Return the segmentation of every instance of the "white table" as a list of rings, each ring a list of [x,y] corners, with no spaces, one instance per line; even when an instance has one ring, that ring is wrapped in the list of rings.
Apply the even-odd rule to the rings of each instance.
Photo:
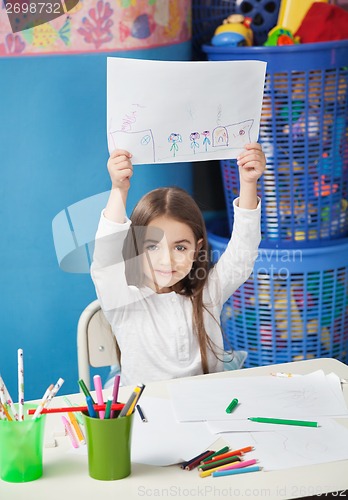
[[[158,467],[132,463],[132,474],[127,478],[121,480],[107,482],[94,480],[88,476],[87,455],[74,454],[68,437],[56,437],[58,447],[44,449],[44,476],[38,480],[29,483],[15,484],[0,481],[0,500],[129,500],[145,498],[176,499],[200,498],[205,500],[227,498],[291,499],[323,493],[316,498],[326,498],[324,493],[343,491],[337,498],[348,498],[348,460],[331,463],[267,472],[262,471],[248,474],[217,478],[208,477],[203,479],[198,474],[197,470],[183,472],[178,465],[167,467]],[[320,369],[326,373],[335,372],[339,377],[348,379],[348,366],[334,359],[316,359],[207,375],[201,377],[230,377],[264,375],[277,371],[304,374]],[[146,396],[168,398],[165,382],[146,384]],[[52,435],[53,429],[62,429],[60,414],[46,416],[46,442]],[[133,388],[121,387],[119,400],[126,400]],[[83,394],[76,394],[68,397],[74,402],[84,404]],[[56,397],[54,406],[66,406],[60,397]],[[345,399],[348,403],[348,383],[343,386]],[[221,437],[216,443],[217,447],[225,444]],[[341,420],[348,428],[348,419]]]

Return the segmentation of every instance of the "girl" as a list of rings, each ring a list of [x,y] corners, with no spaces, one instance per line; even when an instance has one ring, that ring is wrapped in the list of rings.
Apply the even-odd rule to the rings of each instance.
[[[128,385],[219,371],[223,371],[223,337],[219,321],[223,304],[250,275],[257,255],[260,241],[260,201],[257,197],[257,182],[265,168],[265,157],[258,143],[247,144],[244,152],[237,158],[240,178],[240,197],[234,201],[235,216],[232,236],[226,250],[214,267],[209,270],[208,244],[204,221],[199,208],[190,195],[180,188],[161,188],[151,191],[141,199],[128,220],[125,210],[127,196],[133,171],[130,152],[122,150],[114,151],[107,162],[112,185],[109,200],[101,216],[96,238],[91,274],[102,309],[111,326],[117,341],[121,357],[121,384]]]

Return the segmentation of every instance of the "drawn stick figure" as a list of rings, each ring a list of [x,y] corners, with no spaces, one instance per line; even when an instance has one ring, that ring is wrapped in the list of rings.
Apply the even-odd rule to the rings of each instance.
[[[194,132],[190,134],[191,148],[194,152],[194,154],[196,153],[196,149],[200,147],[197,141],[200,137],[200,135],[198,132]]]
[[[202,136],[204,137],[203,144],[203,145],[205,148],[206,153],[208,149],[209,148],[207,147],[211,145],[211,142],[209,138],[210,132],[211,131],[206,130],[202,132]]]
[[[177,152],[178,152],[179,148],[177,143],[180,142],[182,142],[182,138],[180,134],[176,133],[171,133],[169,137],[168,138],[168,142],[172,143],[171,148],[170,146],[170,151],[173,151],[173,157],[175,157]]]

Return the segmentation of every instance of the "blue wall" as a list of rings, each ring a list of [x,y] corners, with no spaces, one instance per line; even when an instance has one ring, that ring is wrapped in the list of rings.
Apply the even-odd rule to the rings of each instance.
[[[60,376],[66,381],[59,394],[78,392],[77,379],[76,328],[79,316],[87,304],[96,298],[93,285],[88,274],[65,273],[59,269],[52,236],[52,220],[63,209],[79,201],[110,189],[106,166],[108,155],[106,140],[106,56],[120,56],[164,60],[190,60],[190,42],[179,45],[135,52],[79,55],[0,58],[0,162],[3,178],[1,183],[0,228],[1,233],[0,260],[2,265],[0,285],[1,300],[0,319],[1,330],[0,371],[14,400],[17,400],[17,348],[24,348],[26,399],[40,398],[50,383],[55,383]],[[173,164],[163,167],[156,165],[137,167],[129,209],[143,193],[162,184],[177,184],[192,192],[191,164]]]

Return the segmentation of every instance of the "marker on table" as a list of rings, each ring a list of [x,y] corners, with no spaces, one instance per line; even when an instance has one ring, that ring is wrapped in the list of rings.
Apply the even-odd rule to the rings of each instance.
[[[85,444],[85,438],[80,427],[76,418],[75,414],[71,412],[68,412],[68,415],[70,422],[75,430],[77,436],[81,444]]]
[[[94,375],[93,379],[94,383],[95,391],[96,391],[97,403],[100,405],[104,404],[104,401],[102,389],[102,384],[100,375]],[[102,419],[104,418],[105,413],[104,411],[100,411],[99,414],[99,418]]]
[[[77,420],[80,425],[84,425],[83,419],[81,414],[78,412],[74,411],[75,415],[75,416]],[[71,402],[67,396],[63,396],[63,399],[66,404],[71,407],[75,407],[78,406],[78,405]],[[73,411],[72,409],[71,411]]]
[[[62,420],[67,433],[68,434],[72,444],[74,448],[78,448],[79,446],[78,442],[74,434],[71,426],[69,422],[66,418],[65,416],[61,416]]]
[[[260,417],[249,417],[248,420],[261,423],[277,424],[288,425],[300,426],[315,427],[319,427],[318,422],[312,421],[293,420],[285,419],[272,418]]]
[[[237,407],[238,403],[238,399],[236,398],[234,398],[231,402],[226,409],[226,413],[232,413],[233,410]]]

